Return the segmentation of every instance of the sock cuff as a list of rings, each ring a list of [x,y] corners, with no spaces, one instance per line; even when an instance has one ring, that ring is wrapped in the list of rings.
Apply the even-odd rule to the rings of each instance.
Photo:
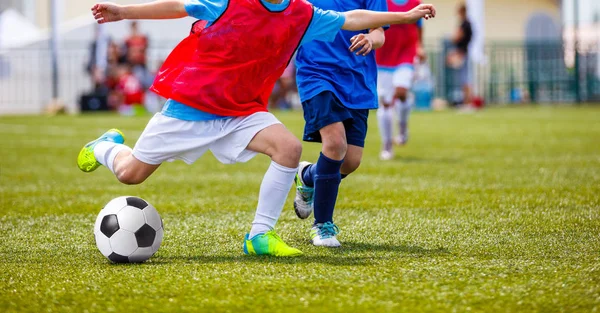
[[[129,147],[123,144],[116,144],[106,153],[108,153],[105,166],[112,172],[114,173],[114,162],[116,157],[120,152],[126,150],[131,151],[133,150]]]
[[[340,160],[334,160],[326,156],[321,152],[319,157],[321,160],[321,158],[328,162],[341,165],[343,163],[344,159]]]
[[[270,166],[271,166],[278,170],[282,172],[289,173],[296,173],[298,169],[298,167],[292,168],[287,167],[279,164],[274,161],[272,161]]]

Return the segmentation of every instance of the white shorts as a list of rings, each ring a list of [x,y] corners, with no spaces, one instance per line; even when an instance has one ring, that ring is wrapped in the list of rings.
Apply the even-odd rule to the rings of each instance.
[[[144,131],[138,140],[133,150],[134,157],[147,164],[160,164],[166,161],[182,160],[191,165],[208,150],[222,163],[229,164],[240,162],[246,162],[253,158],[257,153],[246,149],[250,142],[258,132],[272,125],[281,123],[275,116],[267,112],[260,112],[247,116],[207,121],[187,121],[169,117],[157,112],[147,125]]]
[[[412,66],[402,65],[395,70],[378,70],[378,92],[379,96],[383,101],[387,103],[391,103],[393,99],[395,94],[396,88],[404,88],[410,90],[412,86],[414,75],[414,69]]]

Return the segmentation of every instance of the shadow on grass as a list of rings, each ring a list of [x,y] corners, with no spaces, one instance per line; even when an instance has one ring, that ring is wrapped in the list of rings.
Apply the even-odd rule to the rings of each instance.
[[[315,255],[311,256],[305,255],[297,257],[291,257],[255,256],[240,255],[236,256],[203,255],[201,256],[167,256],[158,258],[147,265],[154,265],[171,264],[175,262],[206,264],[235,263],[241,264],[248,263],[262,263],[291,264],[306,264],[317,263],[338,266],[365,266],[370,264],[372,257],[331,256],[321,256]]]
[[[403,245],[385,244],[376,244],[361,242],[343,242],[343,248],[338,250],[346,252],[346,251],[357,252],[390,252],[397,253],[397,256],[402,256],[406,254],[427,256],[450,254],[450,252],[447,248],[440,247],[433,249],[426,249],[419,246],[401,244]]]
[[[228,263],[262,263],[291,264],[323,264],[335,266],[367,266],[376,261],[394,259],[404,257],[449,255],[451,251],[442,247],[434,249],[426,249],[418,246],[410,245],[376,244],[357,242],[344,242],[342,247],[337,249],[327,249],[327,253],[333,253],[333,255],[305,255],[297,257],[286,258],[267,256],[258,256],[236,255],[232,256],[214,255],[180,256],[170,256],[158,257],[147,265],[159,265],[178,263],[217,264]],[[381,255],[381,252],[391,252],[392,254]],[[359,257],[351,254],[361,254]]]

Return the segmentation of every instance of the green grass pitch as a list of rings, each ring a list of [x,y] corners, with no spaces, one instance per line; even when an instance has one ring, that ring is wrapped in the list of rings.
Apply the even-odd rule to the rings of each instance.
[[[364,159],[359,171],[342,182],[335,218],[341,229],[342,249],[332,250],[312,247],[308,241],[309,221],[298,220],[293,212],[291,193],[277,228],[283,238],[306,253],[302,258],[284,259],[244,256],[241,247],[243,234],[250,229],[261,179],[269,163],[262,155],[245,164],[221,165],[209,154],[190,167],[181,162],[164,164],[147,182],[138,186],[122,186],[104,167],[91,174],[80,173],[74,161],[81,146],[113,126],[123,130],[132,146],[148,119],[110,116],[0,117],[0,312],[22,311],[115,312],[185,311],[222,312],[528,312],[596,312],[600,310],[600,107],[526,107],[490,109],[470,115],[453,112],[413,114],[410,143],[397,151],[397,159],[384,163],[378,160],[379,140],[373,111]],[[95,216],[107,201],[121,195],[138,195],[156,206],[164,219],[165,237],[161,249],[147,264],[112,265],[96,249],[92,233]],[[303,123],[300,112],[279,112],[278,117],[300,137]],[[303,159],[314,161],[318,157],[319,145],[305,143]]]

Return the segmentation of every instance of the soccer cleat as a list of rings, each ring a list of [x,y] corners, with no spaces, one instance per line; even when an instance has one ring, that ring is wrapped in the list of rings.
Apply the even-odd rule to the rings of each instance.
[[[382,150],[380,154],[380,159],[384,161],[387,161],[393,159],[393,152],[391,151],[386,150]]]
[[[77,162],[79,169],[85,172],[91,172],[98,168],[101,164],[97,161],[94,155],[94,148],[99,142],[108,141],[114,142],[119,144],[123,144],[125,140],[123,133],[117,129],[110,129],[97,139],[90,142],[85,145],[81,150],[78,156]]]
[[[300,163],[298,170],[295,177],[296,189],[296,196],[294,202],[294,206],[295,212],[298,217],[302,219],[306,219],[310,216],[314,209],[313,203],[314,199],[314,188],[306,186],[303,181],[302,174],[305,168],[312,164],[304,161]]]
[[[340,247],[341,243],[337,240],[336,236],[339,232],[339,228],[335,224],[330,222],[316,224],[312,227],[310,233],[312,243],[316,246],[335,247]]]
[[[406,145],[408,141],[408,135],[406,134],[400,134],[402,135],[398,135],[394,140],[394,143],[401,146]]]
[[[249,234],[246,234],[243,246],[244,253],[248,255],[269,255],[282,257],[293,256],[299,256],[303,254],[300,250],[290,247],[272,230],[264,234],[259,234],[250,239],[249,238]]]

